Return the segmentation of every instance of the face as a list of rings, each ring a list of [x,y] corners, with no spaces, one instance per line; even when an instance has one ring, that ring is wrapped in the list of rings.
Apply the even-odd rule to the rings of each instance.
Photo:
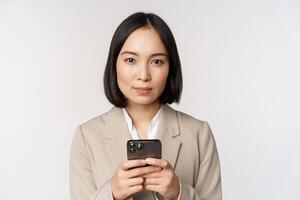
[[[118,56],[116,65],[118,85],[121,91],[127,99],[128,102],[128,106],[135,105],[145,105],[158,104],[159,102],[159,98],[164,89],[168,75],[169,69],[169,62],[167,52],[159,36],[153,28],[149,27],[144,27],[138,29],[131,33],[125,42]]]

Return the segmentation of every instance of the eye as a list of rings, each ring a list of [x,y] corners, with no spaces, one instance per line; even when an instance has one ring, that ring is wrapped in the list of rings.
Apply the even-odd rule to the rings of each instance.
[[[130,64],[132,64],[136,61],[135,60],[134,58],[126,58],[125,61],[126,62]]]
[[[158,59],[154,59],[151,63],[155,64],[156,65],[162,65],[164,62],[162,60]]]

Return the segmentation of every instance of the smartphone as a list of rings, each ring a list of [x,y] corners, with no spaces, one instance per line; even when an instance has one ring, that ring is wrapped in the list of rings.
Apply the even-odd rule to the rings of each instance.
[[[130,160],[139,159],[154,158],[161,159],[161,144],[160,140],[156,139],[150,139],[148,140],[129,140],[127,143],[127,159]]]

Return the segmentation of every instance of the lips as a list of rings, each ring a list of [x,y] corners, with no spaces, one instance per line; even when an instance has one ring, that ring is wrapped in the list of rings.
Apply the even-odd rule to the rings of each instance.
[[[134,87],[135,91],[140,94],[144,95],[150,93],[152,89],[153,88],[145,87]]]

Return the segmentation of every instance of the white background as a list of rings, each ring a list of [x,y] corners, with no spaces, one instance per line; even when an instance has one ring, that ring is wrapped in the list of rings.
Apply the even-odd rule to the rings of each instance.
[[[111,38],[118,24],[130,14],[136,11],[154,12],[161,16],[170,26],[175,36],[181,57],[184,80],[184,88],[181,104],[174,107],[210,123],[216,139],[220,156],[222,169],[223,195],[225,200],[300,200],[300,129],[299,125],[300,115],[300,0],[260,0],[246,1],[236,0],[162,1],[154,0],[150,1],[132,0],[125,1],[45,0],[28,1],[14,0],[0,0],[0,121],[1,125],[0,138],[0,200],[62,200],[69,199],[68,170],[70,147],[75,128],[81,123],[108,110],[111,106],[104,96],[102,78]]]

